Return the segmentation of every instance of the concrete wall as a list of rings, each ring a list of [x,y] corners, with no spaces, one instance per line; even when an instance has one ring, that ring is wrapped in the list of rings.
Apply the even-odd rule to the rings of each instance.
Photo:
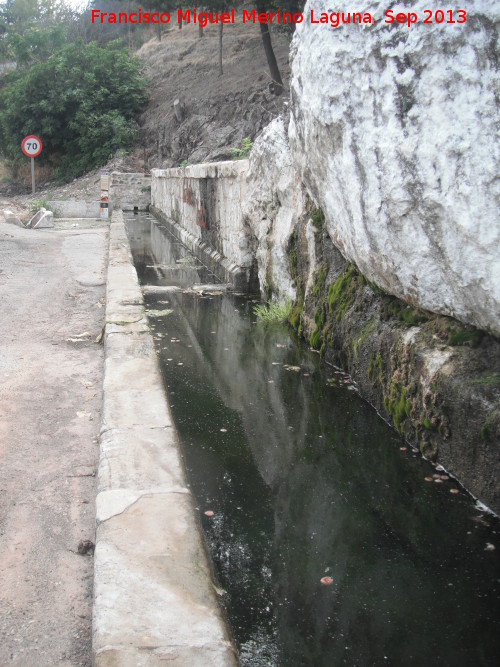
[[[146,666],[234,667],[236,663],[217,602],[208,564],[195,517],[191,494],[186,484],[175,428],[172,421],[151,336],[145,315],[142,296],[133,264],[121,212],[116,212],[111,218],[105,337],[105,373],[98,481],[93,620],[93,663],[95,667]]]
[[[242,201],[246,198],[248,161],[242,160],[194,165],[183,168],[174,168],[165,170],[153,169],[151,203],[165,218],[171,220],[178,225],[201,246],[211,248],[230,264],[246,274],[249,286],[253,283],[255,261],[251,230],[245,225],[242,213]]]
[[[136,208],[139,210],[146,210],[151,202],[151,175],[142,173],[130,173],[112,172],[110,176],[109,193],[109,211],[111,215],[113,210],[120,210],[130,211]]]
[[[59,218],[99,218],[100,214],[100,203],[98,200],[94,201],[76,200],[49,200],[48,203],[51,208],[54,212],[54,217]]]

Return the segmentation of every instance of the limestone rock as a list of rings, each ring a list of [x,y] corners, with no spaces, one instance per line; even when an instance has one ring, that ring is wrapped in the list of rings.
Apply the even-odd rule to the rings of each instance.
[[[259,283],[263,293],[268,285],[279,298],[295,298],[295,289],[290,273],[287,247],[290,236],[304,213],[305,205],[305,194],[299,182],[290,151],[283,120],[278,117],[269,124],[255,142],[250,156],[246,196],[242,203],[242,213],[258,243],[256,249]]]
[[[305,7],[306,21],[298,26],[292,46],[291,117],[289,135],[293,160],[304,182],[326,215],[328,233],[341,252],[358,266],[362,273],[386,291],[432,311],[449,314],[465,322],[500,334],[500,239],[497,127],[499,116],[495,93],[498,88],[496,32],[500,16],[500,4],[484,0],[467,1],[467,21],[462,24],[423,24],[427,0],[415,0],[410,8],[420,19],[414,27],[384,24],[387,2],[374,0],[365,7],[378,22],[370,26],[340,25],[337,29],[309,23],[310,11],[328,11],[327,0],[310,0]]]

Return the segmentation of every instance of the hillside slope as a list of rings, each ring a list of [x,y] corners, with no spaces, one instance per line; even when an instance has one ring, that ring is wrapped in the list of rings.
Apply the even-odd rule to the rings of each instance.
[[[228,147],[238,147],[244,137],[254,138],[269,121],[283,111],[288,99],[289,66],[288,62],[289,42],[285,35],[274,32],[271,37],[285,87],[284,93],[278,98],[269,91],[271,80],[258,25],[242,24],[238,15],[235,25],[225,25],[223,35],[223,76],[219,76],[218,63],[218,30],[216,26],[207,27],[202,38],[198,37],[198,26],[184,25],[181,31],[176,25],[164,35],[160,43],[155,37],[143,45],[137,54],[144,64],[144,71],[150,82],[150,99],[147,107],[139,120],[142,147],[146,149],[148,167],[162,167],[179,166],[185,159],[191,163],[229,158]],[[173,104],[177,97],[183,106],[183,119],[180,124],[174,115]]]

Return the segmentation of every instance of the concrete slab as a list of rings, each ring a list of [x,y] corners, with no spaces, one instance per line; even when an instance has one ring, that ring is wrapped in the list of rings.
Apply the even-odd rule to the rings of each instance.
[[[109,429],[100,437],[100,457],[98,477],[98,491],[127,488],[142,489],[151,487],[167,489],[175,487],[181,487],[185,484],[182,463],[179,452],[175,429],[171,427],[160,429],[140,427],[128,430]]]
[[[215,594],[198,531],[193,526],[191,497],[187,494],[171,492],[143,495],[100,524],[97,529],[94,635],[95,662],[98,666],[113,664],[106,659],[109,651],[140,649],[143,655],[154,654],[160,664],[167,662],[188,667],[194,664],[213,665],[235,665],[233,651],[230,644],[220,631],[220,618],[214,598]],[[161,519],[162,530],[157,529]]]

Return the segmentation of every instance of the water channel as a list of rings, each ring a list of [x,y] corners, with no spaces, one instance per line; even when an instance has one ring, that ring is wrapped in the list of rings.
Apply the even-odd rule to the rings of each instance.
[[[255,322],[252,299],[232,294],[191,290],[192,284],[217,281],[161,225],[148,215],[127,217],[128,231],[137,271],[142,285],[177,285],[181,290],[146,295],[146,303],[175,424],[179,434],[186,470],[215,574],[219,595],[242,665],[255,667],[416,665],[461,667],[497,665],[500,654],[500,529],[497,519],[482,510],[454,479],[427,482],[445,474],[420,457],[358,395],[348,377],[327,365],[296,339],[287,327],[267,329]]]

